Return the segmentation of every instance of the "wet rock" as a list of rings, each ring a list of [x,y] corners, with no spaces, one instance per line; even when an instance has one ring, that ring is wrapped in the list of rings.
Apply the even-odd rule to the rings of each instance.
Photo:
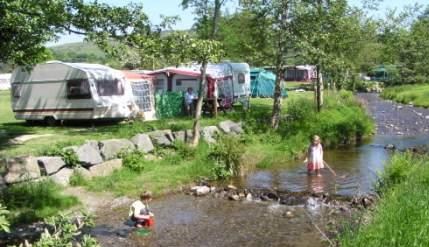
[[[286,213],[286,217],[290,218],[294,217],[293,213],[291,211],[287,211]]]
[[[243,193],[239,193],[238,195],[240,199],[241,199],[245,198],[245,194]]]
[[[251,193],[248,193],[246,196],[246,201],[252,201],[253,199],[253,197]]]
[[[227,190],[237,190],[237,187],[233,185],[228,185],[227,188]]]
[[[135,148],[134,144],[130,141],[126,139],[110,139],[112,140],[108,140],[100,141],[99,145],[101,154],[104,160],[108,160],[116,158],[120,152],[127,151],[135,149]]]
[[[235,194],[232,194],[228,196],[229,199],[235,201],[239,201],[240,199],[239,195]]]
[[[70,181],[70,178],[73,174],[74,170],[70,168],[65,167],[56,173],[50,176],[51,180],[55,183],[62,186],[68,186]]]
[[[260,199],[263,201],[269,201],[270,199],[268,196],[263,194],[263,195],[260,196]]]
[[[268,192],[266,195],[270,200],[277,201],[279,200],[279,196],[274,192]]]
[[[172,145],[174,141],[174,137],[171,131],[172,130],[157,130],[159,131],[155,131],[147,133],[152,140],[155,145],[169,147],[167,146],[172,146]]]
[[[209,194],[211,192],[211,188],[207,186],[195,186],[191,188],[191,192],[192,191],[194,195],[199,196],[203,196]]]
[[[131,142],[133,142],[137,149],[137,150],[142,151],[146,153],[149,153],[153,151],[154,150],[154,146],[148,134],[136,134],[131,140]]]
[[[79,161],[82,165],[89,166],[98,164],[102,162],[103,162],[103,160],[98,146],[98,142],[94,141],[89,141],[84,144],[78,147],[68,147],[75,151]]]
[[[19,157],[5,160],[6,166],[6,173],[4,177],[5,183],[10,184],[21,182],[29,180],[33,180],[39,178],[41,174],[38,163],[36,158],[31,156],[24,157]]]
[[[184,131],[176,131],[178,132],[173,132],[173,134],[175,141],[179,141],[185,143],[186,141],[186,132]]]
[[[220,133],[219,129],[215,126],[208,126],[203,128],[202,127],[201,134],[202,138],[209,144],[216,143],[216,138],[219,133]]]
[[[291,206],[295,205],[304,204],[304,202],[300,201],[294,196],[289,196],[285,198],[283,198],[280,200],[280,204],[288,205]]]
[[[37,161],[40,169],[43,175],[51,175],[57,172],[66,165],[62,158],[63,157],[51,157],[45,156],[43,157],[37,157]]]
[[[89,168],[90,176],[93,177],[107,176],[111,174],[114,171],[122,168],[122,159],[112,159],[114,160],[110,160]]]

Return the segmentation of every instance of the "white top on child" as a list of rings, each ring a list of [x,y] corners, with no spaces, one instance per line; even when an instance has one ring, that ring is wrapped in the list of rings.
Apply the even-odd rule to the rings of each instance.
[[[130,207],[129,213],[129,217],[133,216],[136,217],[143,214],[146,215],[150,214],[149,213],[149,210],[145,204],[142,201],[138,200],[134,202],[133,202],[131,206]]]
[[[316,145],[310,145],[308,151],[308,162],[318,166],[319,170],[320,168],[324,168],[323,155],[323,149],[321,144],[320,143]]]

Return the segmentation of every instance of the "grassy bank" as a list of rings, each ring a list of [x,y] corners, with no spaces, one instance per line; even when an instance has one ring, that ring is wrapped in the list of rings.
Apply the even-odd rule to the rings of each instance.
[[[227,119],[242,121],[246,133],[241,139],[234,142],[227,140],[216,148],[203,143],[195,151],[179,143],[171,149],[158,149],[155,154],[163,159],[149,160],[143,155],[136,153],[124,157],[125,168],[109,176],[86,181],[78,176],[74,176],[72,180],[73,184],[82,186],[93,191],[107,191],[119,195],[135,196],[143,190],[151,190],[157,195],[176,190],[182,186],[196,180],[200,177],[208,177],[217,178],[225,176],[225,167],[219,168],[219,159],[234,160],[238,154],[243,155],[245,164],[250,164],[259,168],[267,168],[273,165],[281,165],[286,161],[295,158],[305,150],[308,144],[310,136],[317,134],[321,136],[325,146],[333,146],[353,140],[358,136],[369,135],[373,129],[371,120],[349,91],[326,95],[324,110],[320,113],[315,112],[313,104],[312,93],[290,93],[290,97],[283,102],[282,109],[282,120],[278,130],[274,131],[269,127],[273,99],[251,99],[251,108],[248,112],[238,108],[226,115],[221,114],[217,119],[204,118],[202,126],[214,125],[223,120]],[[5,131],[7,135],[2,137],[3,143],[0,154],[4,156],[12,156],[20,154],[41,154],[55,146],[63,147],[69,145],[82,143],[89,139],[97,140],[113,138],[129,138],[136,134],[157,129],[169,129],[176,130],[191,129],[193,120],[186,117],[148,122],[134,122],[119,124],[88,126],[89,125],[52,127],[38,126],[27,126],[22,122],[13,120],[10,112],[7,118],[3,115],[0,124]],[[27,133],[34,134],[54,134],[54,137],[37,138],[20,145],[9,144],[10,137]],[[53,204],[60,204],[68,199],[58,201],[52,200]],[[68,207],[74,203],[65,203],[60,209]],[[232,148],[222,148],[223,144],[228,145]],[[27,202],[30,207],[33,202]],[[55,194],[54,190],[48,193]]]
[[[381,184],[379,188],[382,194],[382,198],[376,207],[375,211],[370,213],[370,220],[367,225],[363,225],[353,231],[348,232],[341,237],[341,246],[404,246],[429,246],[429,223],[428,219],[429,211],[429,157],[414,157],[409,154],[400,154],[394,156],[386,168],[382,176]]]
[[[385,89],[381,95],[383,98],[406,104],[412,103],[416,106],[429,107],[429,84],[418,84],[414,85],[407,85],[392,87],[385,88]]]
[[[248,112],[236,112],[230,115],[235,119],[242,121],[246,133],[238,145],[242,145],[243,162],[259,168],[267,168],[273,165],[279,165],[302,154],[308,145],[310,136],[318,133],[322,138],[326,146],[333,146],[352,141],[357,137],[368,135],[373,131],[372,121],[350,93],[346,92],[341,93],[327,97],[324,110],[320,113],[315,112],[312,99],[310,94],[305,94],[287,100],[287,104],[283,105],[283,119],[278,130],[274,131],[268,126],[271,113],[272,99],[252,99],[252,109]],[[181,185],[194,181],[198,177],[216,177],[216,162],[209,157],[218,152],[223,152],[223,156],[230,156],[238,151],[222,150],[215,150],[204,143],[196,150],[190,152],[180,147],[165,153],[163,159],[149,162],[142,157],[135,157],[134,163],[142,163],[144,168],[140,173],[127,168],[116,172],[112,176],[100,178],[87,182],[81,183],[91,190],[98,191],[108,190],[118,195],[136,195],[143,189],[153,190],[157,194],[161,194],[172,189],[176,189]]]

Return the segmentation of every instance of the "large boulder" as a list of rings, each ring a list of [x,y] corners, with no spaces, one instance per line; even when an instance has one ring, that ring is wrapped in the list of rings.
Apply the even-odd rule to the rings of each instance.
[[[137,149],[146,153],[152,152],[154,150],[154,146],[148,134],[138,134],[132,138],[131,141],[132,142],[134,143]]]
[[[209,126],[202,128],[201,133],[202,138],[208,143],[216,143],[216,136],[220,133],[219,129],[215,126]]]
[[[108,140],[100,141],[99,145],[101,154],[105,161],[106,160],[110,160],[116,158],[120,152],[125,151],[127,151],[135,149],[135,148],[134,144],[130,141],[126,139],[110,139],[112,140]]]
[[[175,131],[177,132],[173,132],[173,134],[175,141],[186,142],[186,132],[184,131]]]
[[[241,134],[244,132],[241,126],[241,124],[237,123],[234,122],[230,120],[226,120],[219,123],[219,127],[224,133],[229,134]]]
[[[97,141],[87,141],[86,143],[80,146],[76,147],[76,146],[65,148],[66,149],[73,149],[76,154],[80,163],[85,166],[89,166],[97,164],[103,162],[102,156],[101,156]]]
[[[89,168],[90,176],[93,177],[107,176],[111,174],[115,170],[122,168],[122,160],[120,159],[112,159],[114,160],[110,160]]]
[[[50,176],[51,180],[57,184],[64,186],[68,186],[70,182],[70,177],[73,175],[74,171],[73,169],[65,167],[56,173]]]
[[[193,130],[191,129],[187,130],[185,132],[186,137],[186,141],[187,143],[191,143],[193,138]]]
[[[172,145],[174,141],[174,137],[171,130],[157,130],[159,131],[154,131],[147,133],[150,137],[155,145],[162,146],[170,146]]]
[[[89,170],[83,167],[79,167],[81,166],[74,168],[74,173],[77,174],[78,174],[84,178],[87,179],[91,178],[91,174]]]
[[[42,157],[37,157],[37,161],[41,171],[43,175],[51,175],[57,172],[66,165],[62,158],[63,157],[54,157],[44,156]]]
[[[39,178],[41,174],[36,157],[28,156],[24,157],[19,157],[6,160],[6,173],[4,177],[4,181],[8,184],[11,184]]]

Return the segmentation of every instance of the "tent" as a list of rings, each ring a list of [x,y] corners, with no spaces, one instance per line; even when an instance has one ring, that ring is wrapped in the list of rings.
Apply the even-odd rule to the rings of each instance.
[[[260,68],[253,68],[250,73],[251,75],[251,93],[252,97],[273,97],[275,88],[276,75],[273,73],[264,69]],[[282,91],[282,96],[286,96],[287,94],[284,88]]]

